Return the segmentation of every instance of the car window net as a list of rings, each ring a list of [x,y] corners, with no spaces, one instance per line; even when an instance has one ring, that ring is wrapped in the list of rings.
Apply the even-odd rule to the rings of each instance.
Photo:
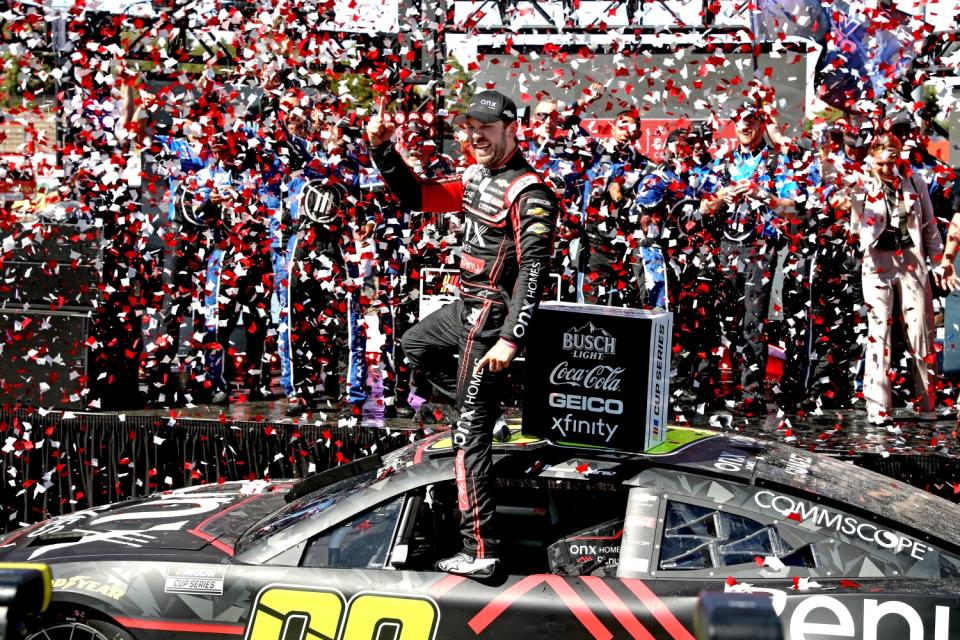
[[[335,526],[314,538],[308,548],[302,564],[307,567],[340,568],[380,568],[384,567],[403,501],[403,495],[370,509],[339,525]]]
[[[624,526],[624,518],[618,518],[574,533],[559,540],[548,547],[547,552],[550,573],[566,576],[582,576],[586,575],[604,577],[615,575],[619,559]]]
[[[660,570],[686,570],[707,569],[755,562],[756,558],[777,557],[787,566],[817,567],[815,555],[809,545],[801,549],[793,549],[779,534],[774,525],[765,525],[749,518],[702,506],[669,501],[666,509],[659,564]]]

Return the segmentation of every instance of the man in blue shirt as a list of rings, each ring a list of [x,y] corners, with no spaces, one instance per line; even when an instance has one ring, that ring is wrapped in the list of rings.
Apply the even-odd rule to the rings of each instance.
[[[800,190],[791,170],[789,157],[766,142],[765,137],[769,114],[761,102],[750,100],[734,114],[737,144],[732,151],[716,161],[713,170],[719,188],[701,203],[701,212],[714,219],[722,233],[718,257],[719,267],[712,286],[718,302],[715,312],[721,323],[721,332],[731,350],[731,359],[740,369],[741,410],[747,415],[760,416],[766,414],[765,383],[767,347],[764,337],[764,325],[767,318],[779,241],[795,212]]]

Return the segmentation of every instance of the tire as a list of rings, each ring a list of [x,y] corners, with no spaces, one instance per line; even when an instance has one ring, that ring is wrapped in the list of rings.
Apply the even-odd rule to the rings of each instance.
[[[82,622],[72,621],[53,622],[45,626],[38,631],[28,636],[27,640],[90,640],[134,640],[133,636],[118,626],[99,620],[86,620]]]

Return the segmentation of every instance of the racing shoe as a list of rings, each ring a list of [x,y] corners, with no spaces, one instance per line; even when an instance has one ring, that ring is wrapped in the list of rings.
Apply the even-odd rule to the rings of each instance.
[[[495,572],[499,564],[498,558],[488,558],[478,559],[464,552],[461,552],[452,557],[442,560],[437,563],[437,568],[441,571],[453,574],[484,578],[492,576]]]
[[[509,441],[511,436],[510,430],[507,421],[506,415],[501,413],[496,422],[493,429],[493,438],[495,442],[504,443]]]

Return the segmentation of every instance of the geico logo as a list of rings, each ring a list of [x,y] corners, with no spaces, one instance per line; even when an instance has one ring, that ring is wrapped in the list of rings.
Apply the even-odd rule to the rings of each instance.
[[[579,410],[583,410],[595,413],[604,413],[612,415],[619,415],[623,413],[623,405],[622,401],[612,398],[604,398],[571,394],[551,393],[548,400],[549,404],[553,407]]]
[[[809,522],[819,527],[828,528],[848,536],[853,536],[898,554],[907,550],[914,559],[922,560],[929,546],[898,533],[883,529],[869,522],[861,522],[855,518],[831,511],[821,506],[809,504],[802,500],[764,490],[755,494],[754,501],[760,508],[772,510],[784,517],[794,513],[798,514],[804,522]]]

